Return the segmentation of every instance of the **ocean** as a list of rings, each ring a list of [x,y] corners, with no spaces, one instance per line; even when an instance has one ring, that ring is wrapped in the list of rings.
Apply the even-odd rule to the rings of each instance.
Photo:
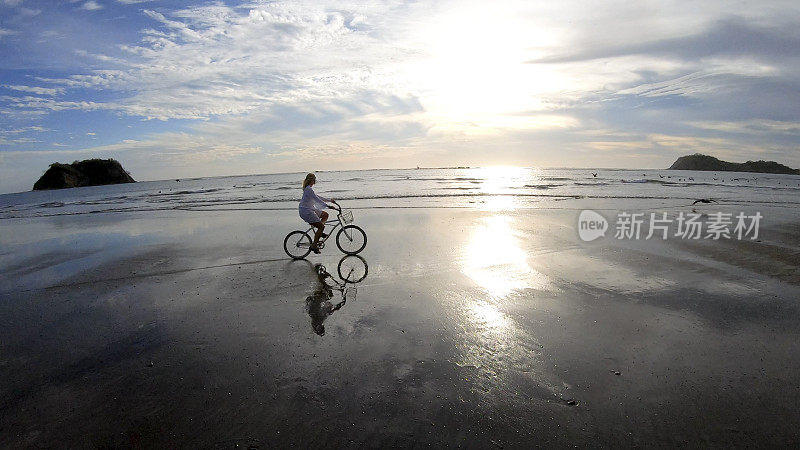
[[[480,168],[390,169],[316,172],[318,181],[315,190],[319,195],[339,200],[351,209],[404,207],[524,209],[555,205],[553,201],[581,198],[616,199],[656,199],[692,202],[696,199],[709,198],[721,203],[748,205],[766,204],[791,206],[800,204],[800,176],[756,173],[603,169],[594,172],[588,169],[549,169],[502,167]],[[105,213],[170,210],[218,210],[237,209],[294,210],[299,200],[305,172],[167,180],[45,191],[35,191],[0,195],[0,219]]]

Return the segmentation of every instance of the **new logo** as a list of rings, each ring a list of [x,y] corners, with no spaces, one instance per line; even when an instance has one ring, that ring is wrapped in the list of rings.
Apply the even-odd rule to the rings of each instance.
[[[580,239],[586,242],[592,241],[600,237],[604,236],[608,228],[608,221],[600,214],[592,210],[582,210],[578,219],[578,232]]]

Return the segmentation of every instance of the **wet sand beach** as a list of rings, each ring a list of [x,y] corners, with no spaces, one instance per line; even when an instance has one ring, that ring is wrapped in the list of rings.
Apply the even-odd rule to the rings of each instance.
[[[346,304],[321,319],[318,311],[344,300],[340,291],[325,292],[313,266],[322,263],[333,275],[343,256],[331,241],[319,256],[291,262],[282,251],[283,235],[300,225],[294,211],[170,211],[96,214],[2,220],[0,295],[0,447],[316,447],[436,447],[497,448],[563,447],[788,446],[800,444],[800,305],[800,227],[794,208],[759,208],[765,218],[758,241],[616,240],[609,236],[587,244],[577,237],[576,220],[581,209],[598,205],[572,200],[543,204],[541,209],[356,208],[356,222],[368,232],[369,242],[362,255],[368,276],[349,290]],[[652,208],[654,200],[605,202],[606,217],[621,209]],[[656,206],[672,213],[678,210],[666,200]]]

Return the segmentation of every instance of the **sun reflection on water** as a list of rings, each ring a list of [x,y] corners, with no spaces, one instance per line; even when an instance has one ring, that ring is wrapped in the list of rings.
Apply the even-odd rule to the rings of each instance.
[[[478,169],[477,176],[481,181],[479,189],[482,194],[486,194],[482,202],[481,209],[485,211],[506,211],[518,209],[520,205],[519,198],[514,195],[519,188],[530,182],[531,177],[533,173],[532,169],[510,166],[491,166]]]
[[[529,178],[530,170],[522,167],[506,166],[491,166],[478,169],[477,175],[481,180],[480,189],[482,193],[489,194],[493,194],[508,193],[513,191],[513,189],[525,184]]]

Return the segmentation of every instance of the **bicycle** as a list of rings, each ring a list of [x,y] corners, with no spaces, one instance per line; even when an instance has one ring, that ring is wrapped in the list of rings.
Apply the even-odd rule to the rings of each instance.
[[[337,228],[341,226],[341,228],[336,235],[336,243],[338,248],[344,253],[348,255],[355,255],[359,253],[366,247],[367,241],[367,236],[363,229],[353,224],[353,214],[351,210],[343,211],[337,202],[333,202],[333,207],[337,212],[337,219],[326,223],[326,227],[331,226],[330,232],[326,233],[326,237],[321,238],[317,245],[318,249],[322,250],[327,239],[333,235]],[[311,251],[311,245],[313,241],[313,236],[315,231],[314,227],[310,227],[307,231],[297,230],[291,232],[284,238],[284,249],[287,255],[294,259],[304,259]]]

